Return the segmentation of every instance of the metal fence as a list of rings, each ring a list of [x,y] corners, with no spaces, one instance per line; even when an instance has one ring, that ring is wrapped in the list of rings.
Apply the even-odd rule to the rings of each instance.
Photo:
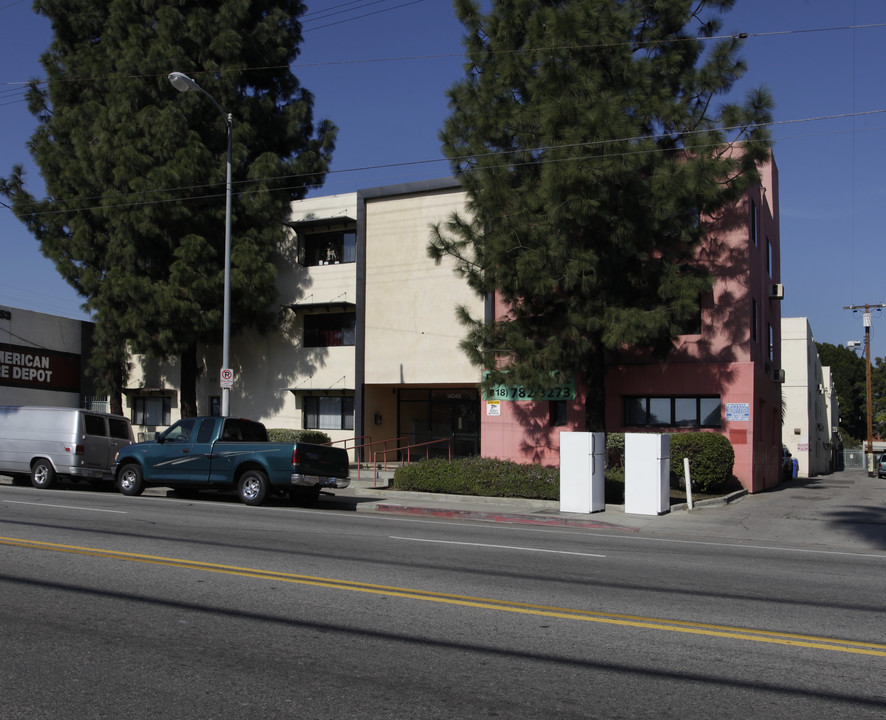
[[[857,469],[862,470],[866,469],[865,462],[865,451],[862,449],[855,449],[851,450],[843,450],[844,469]]]
[[[84,396],[82,404],[82,408],[95,412],[110,413],[109,399],[106,397]]]

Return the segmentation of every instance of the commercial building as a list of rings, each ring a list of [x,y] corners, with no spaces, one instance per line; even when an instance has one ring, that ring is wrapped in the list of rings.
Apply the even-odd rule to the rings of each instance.
[[[42,405],[60,407],[90,407],[96,400],[84,373],[91,349],[92,323],[9,307],[0,307],[0,405]],[[99,401],[95,409],[105,409],[103,402]]]

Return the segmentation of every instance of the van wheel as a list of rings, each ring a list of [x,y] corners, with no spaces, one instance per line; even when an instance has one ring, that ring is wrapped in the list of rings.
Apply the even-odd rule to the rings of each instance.
[[[238,485],[238,494],[241,500],[244,504],[254,506],[261,505],[266,498],[269,491],[269,482],[265,473],[259,470],[247,470],[240,478]]]
[[[121,493],[128,496],[139,496],[144,490],[144,486],[143,475],[141,467],[137,464],[131,463],[123,466],[118,475],[117,486]]]
[[[57,478],[56,473],[52,465],[48,460],[43,459],[39,459],[32,465],[31,482],[34,488],[47,489],[53,486]]]

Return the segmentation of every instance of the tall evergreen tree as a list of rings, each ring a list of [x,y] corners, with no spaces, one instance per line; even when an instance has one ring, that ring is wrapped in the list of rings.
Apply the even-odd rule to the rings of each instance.
[[[196,380],[199,372],[198,343],[218,344],[221,338],[227,134],[225,121],[211,101],[199,93],[179,94],[166,79],[171,70],[188,74],[233,117],[232,328],[251,326],[264,331],[272,325],[276,275],[272,258],[292,201],[322,184],[334,147],[336,129],[328,120],[313,124],[313,97],[289,70],[303,40],[299,18],[306,7],[298,0],[37,0],[33,8],[50,19],[55,37],[42,59],[47,81],[30,84],[29,109],[40,122],[29,146],[45,182],[47,197],[38,201],[26,189],[20,166],[0,187],[64,278],[85,298],[84,307],[95,315],[98,342],[90,364],[99,388],[119,398],[128,342],[135,351],[180,359],[183,416],[196,414]]]
[[[837,346],[827,343],[816,343],[820,361],[823,366],[830,367],[838,402],[840,428],[853,440],[862,440],[867,438],[866,411],[866,374],[865,361],[854,351],[841,345]]]
[[[491,324],[460,309],[468,333],[461,346],[475,365],[492,370],[486,382],[546,386],[570,375],[585,382],[588,429],[604,430],[605,405],[604,366],[607,354],[625,346],[647,346],[662,352],[698,313],[698,297],[711,287],[711,279],[695,265],[696,252],[707,231],[701,219],[715,215],[759,179],[757,164],[768,159],[770,142],[763,123],[770,119],[771,100],[762,89],[749,94],[745,103],[714,108],[714,98],[729,91],[746,68],[737,55],[740,39],[712,40],[720,27],[718,13],[733,6],[731,0],[493,0],[487,14],[475,0],[455,0],[456,13],[466,29],[466,76],[449,93],[451,113],[441,133],[444,150],[467,195],[467,212],[435,227],[429,246],[430,257],[453,256],[470,286],[483,297],[495,292],[510,310]],[[741,141],[739,153],[725,144]]]

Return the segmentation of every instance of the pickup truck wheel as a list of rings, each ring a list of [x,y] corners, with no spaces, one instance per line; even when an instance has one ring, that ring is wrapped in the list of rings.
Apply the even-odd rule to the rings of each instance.
[[[128,496],[139,496],[144,490],[144,483],[142,469],[138,464],[131,463],[123,466],[118,475],[117,486],[121,493]]]
[[[238,485],[238,493],[241,500],[244,504],[254,506],[261,505],[267,497],[270,487],[268,479],[264,472],[257,470],[247,470],[240,478]]]
[[[43,489],[47,489],[53,486],[57,477],[56,473],[51,463],[47,460],[41,458],[35,461],[32,467],[31,478],[31,484],[36,488]]]

